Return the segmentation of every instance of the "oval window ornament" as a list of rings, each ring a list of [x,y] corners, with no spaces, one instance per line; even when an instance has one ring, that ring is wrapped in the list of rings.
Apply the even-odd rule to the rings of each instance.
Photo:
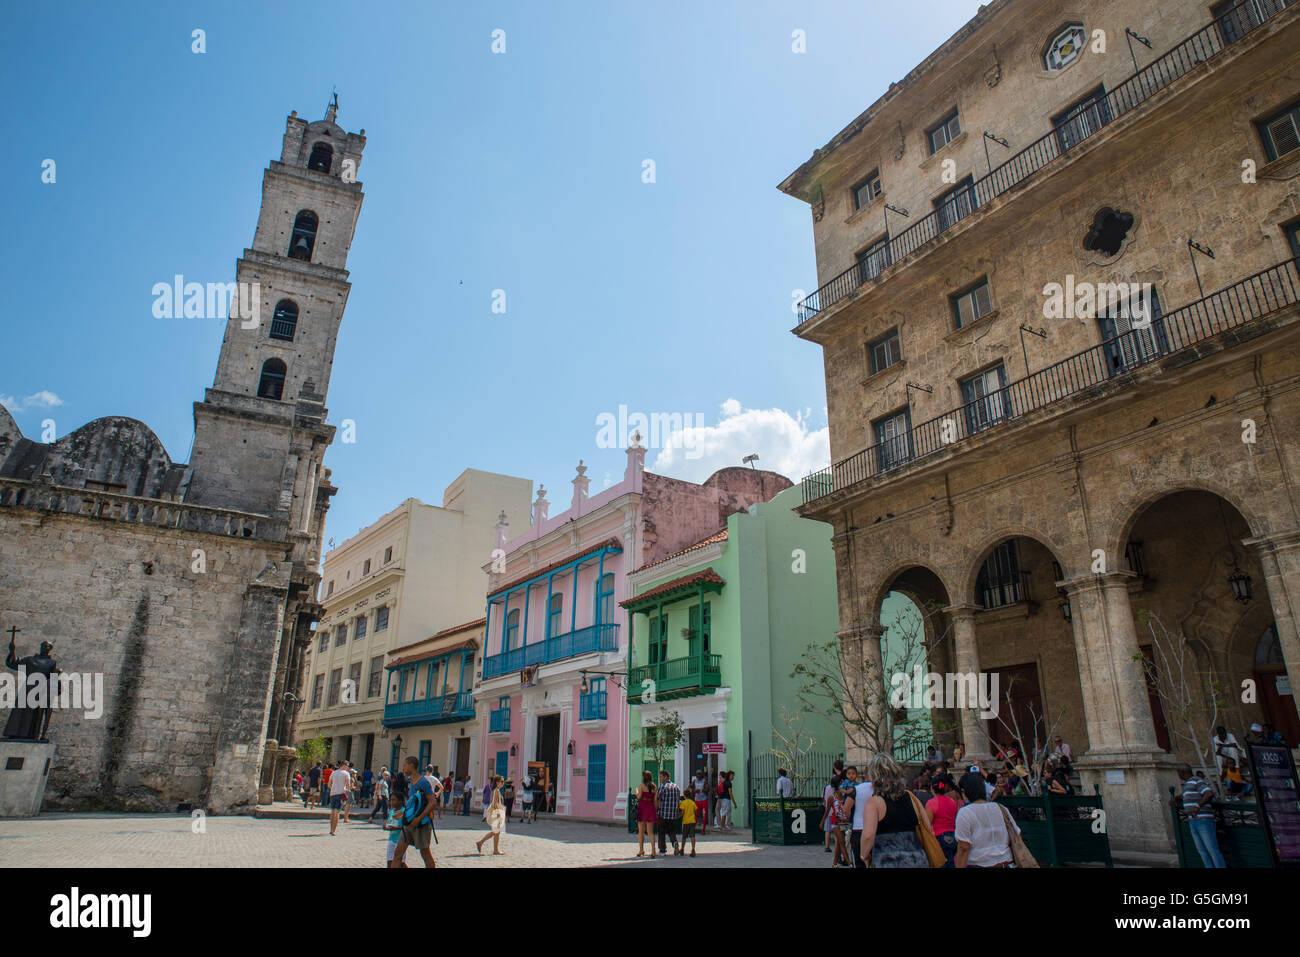
[[[1086,40],[1084,29],[1081,24],[1072,24],[1065,27],[1052,39],[1044,58],[1048,71],[1060,71],[1078,58]]]

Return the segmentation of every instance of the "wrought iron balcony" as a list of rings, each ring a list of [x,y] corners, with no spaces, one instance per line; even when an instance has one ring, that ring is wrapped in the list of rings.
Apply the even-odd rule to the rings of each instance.
[[[383,724],[388,727],[399,727],[415,725],[445,723],[472,719],[475,715],[475,707],[472,692],[456,692],[447,694],[401,702],[390,702],[385,705]]]
[[[629,699],[636,703],[649,688],[653,688],[655,699],[668,699],[706,693],[721,685],[721,655],[707,654],[671,659],[630,669],[628,689]],[[654,685],[646,686],[645,681],[652,681]]]
[[[804,299],[797,308],[800,327],[881,274],[884,269],[923,247],[969,214],[1029,179],[1051,163],[1100,131],[1103,127],[1137,108],[1146,100],[1275,16],[1295,0],[1243,0],[1088,106],[1086,111],[1049,131],[956,196],[883,244],[882,252],[863,263],[855,263]]]
[[[494,708],[489,713],[489,733],[508,733],[511,728],[511,710],[508,708]]]
[[[607,716],[607,692],[602,691],[579,694],[579,721],[586,721],[605,720]]]
[[[530,643],[503,653],[485,658],[482,675],[484,679],[518,671],[525,667],[558,661],[587,653],[618,650],[618,623],[605,623],[586,627],[561,635]]]
[[[974,401],[949,410],[884,443],[876,444],[804,479],[801,485],[805,504],[942,451],[963,440],[1080,393],[1231,329],[1300,303],[1300,258],[1294,258],[1269,268],[1174,311],[1152,319],[1147,327],[1135,328],[1013,382]]]

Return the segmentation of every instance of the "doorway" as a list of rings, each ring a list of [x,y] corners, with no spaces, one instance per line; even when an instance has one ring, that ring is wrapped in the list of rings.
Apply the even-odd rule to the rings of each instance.
[[[553,785],[557,787],[560,738],[560,715],[557,713],[538,716],[536,760],[545,764],[549,773],[549,778]]]
[[[990,673],[997,675],[997,701],[998,717],[986,720],[987,735],[1003,750],[1013,745],[1017,727],[1022,740],[1020,744],[1023,749],[1033,749],[1037,737],[1037,746],[1041,749],[1046,743],[1047,730],[1044,718],[1037,664],[1032,662],[998,669],[990,669]]]
[[[470,760],[470,739],[466,737],[454,738],[454,779],[462,779],[469,774]]]

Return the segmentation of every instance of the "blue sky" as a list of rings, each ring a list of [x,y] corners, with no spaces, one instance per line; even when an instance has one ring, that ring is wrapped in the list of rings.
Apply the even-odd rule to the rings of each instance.
[[[593,492],[622,476],[624,453],[597,444],[597,416],[618,411],[689,414],[699,457],[651,449],[646,462],[655,470],[697,481],[749,453],[795,480],[827,461],[821,350],[792,336],[791,291],[816,285],[808,206],[778,192],[775,185],[976,13],[975,0],[935,0],[924,7],[874,2],[579,2],[348,4],[312,3],[7,3],[0,15],[0,60],[13,143],[0,156],[5,193],[4,312],[0,396],[30,438],[52,417],[59,436],[105,414],[131,415],[153,427],[175,460],[187,461],[193,434],[192,405],[212,383],[223,321],[154,319],[151,287],[179,273],[198,282],[228,282],[256,224],[262,171],[278,153],[287,113],[320,119],[332,88],[339,90],[341,126],[368,134],[360,176],[366,195],[349,263],[353,288],[341,331],[328,401],[331,422],[356,421],[356,444],[333,446],[325,459],[338,488],[326,534],[341,541],[409,495],[440,504],[443,489],[465,466],[521,475],[543,484],[564,504],[579,457],[589,465]],[[190,52],[195,28],[206,31],[206,54]],[[490,52],[494,29],[505,30],[506,54]],[[506,291],[506,314],[490,310],[495,288]],[[40,181],[46,158],[56,161],[56,183]],[[807,53],[791,52],[795,29],[805,31]],[[641,182],[644,159],[655,161],[656,183]]]

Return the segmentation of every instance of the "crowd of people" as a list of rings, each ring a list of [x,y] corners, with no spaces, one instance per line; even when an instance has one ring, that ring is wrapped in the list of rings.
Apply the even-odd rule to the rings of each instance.
[[[638,858],[646,856],[646,842],[650,845],[648,857],[667,856],[670,841],[674,855],[683,856],[687,854],[686,844],[690,842],[689,857],[696,857],[696,834],[704,835],[710,825],[720,831],[729,832],[733,829],[734,789],[735,771],[720,771],[711,785],[703,769],[699,769],[683,789],[673,782],[668,771],[660,770],[657,784],[654,775],[649,769],[643,772],[641,782],[634,793],[638,840]],[[711,791],[715,800],[710,802]]]

